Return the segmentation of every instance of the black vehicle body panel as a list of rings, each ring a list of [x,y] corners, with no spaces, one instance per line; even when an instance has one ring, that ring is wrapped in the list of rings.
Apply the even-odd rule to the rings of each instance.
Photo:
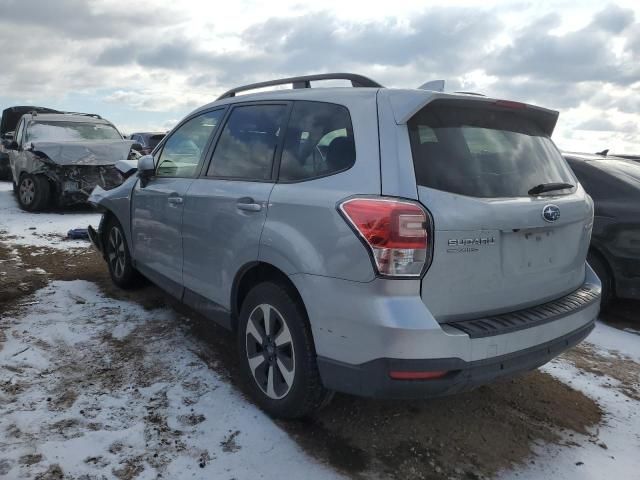
[[[594,200],[595,212],[591,246],[605,261],[613,277],[615,295],[620,298],[640,299],[640,163],[619,157],[565,153],[564,155],[575,174],[587,192]]]
[[[0,145],[0,180],[11,180],[11,172],[8,152],[4,151],[4,145]]]
[[[0,136],[1,136],[8,132],[15,131],[15,130],[20,119],[23,115],[30,112],[45,113],[63,113],[63,112],[53,109],[45,107],[31,106],[15,106],[4,109],[2,113],[2,118],[0,121]]]

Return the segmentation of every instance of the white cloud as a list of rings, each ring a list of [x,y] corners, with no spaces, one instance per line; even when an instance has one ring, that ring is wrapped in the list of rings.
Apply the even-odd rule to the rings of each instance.
[[[267,3],[248,0],[226,4],[201,0],[187,0],[179,3],[144,0],[132,4],[123,0],[62,0],[45,4],[32,0],[0,0],[3,14],[0,18],[0,63],[0,92],[17,103],[27,98],[39,103],[61,103],[79,92],[137,129],[156,128],[196,107],[209,102],[230,86],[281,76],[322,71],[350,70],[366,74],[389,86],[415,87],[430,79],[444,78],[453,89],[475,90],[500,97],[532,102],[562,111],[555,139],[561,147],[581,141],[578,149],[590,151],[606,142],[616,142],[621,151],[640,152],[638,128],[640,111],[640,6],[629,0],[605,6],[594,0],[579,3],[567,1],[524,3],[518,1],[452,2],[364,2],[324,1],[320,4],[302,4],[294,0]],[[595,118],[607,118],[606,129],[588,137],[573,129]]]

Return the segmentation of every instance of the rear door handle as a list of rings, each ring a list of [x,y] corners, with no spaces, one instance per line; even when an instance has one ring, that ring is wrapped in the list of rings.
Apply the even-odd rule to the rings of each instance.
[[[171,205],[179,205],[183,204],[183,198],[181,197],[174,196],[172,197],[168,197],[168,203]]]
[[[258,212],[262,210],[262,206],[260,203],[256,203],[252,198],[245,197],[238,200],[237,203],[237,208],[240,210],[252,212]]]

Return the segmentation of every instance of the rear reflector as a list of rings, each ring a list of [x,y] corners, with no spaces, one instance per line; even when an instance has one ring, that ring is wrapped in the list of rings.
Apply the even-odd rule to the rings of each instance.
[[[378,198],[354,198],[341,203],[339,207],[346,220],[352,225],[370,250],[373,257],[375,266],[379,274],[387,276],[420,276],[423,272],[429,258],[430,238],[428,231],[430,224],[428,214],[418,203],[402,200]]]
[[[438,379],[442,378],[447,375],[448,371],[390,371],[389,374],[390,378],[397,380],[429,380]]]

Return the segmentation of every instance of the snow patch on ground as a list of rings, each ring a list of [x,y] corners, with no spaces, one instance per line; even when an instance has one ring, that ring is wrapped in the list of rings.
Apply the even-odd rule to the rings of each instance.
[[[508,479],[513,478],[515,473],[520,480],[537,480],[541,478],[552,478],[556,480],[599,480],[607,478],[631,479],[640,477],[640,404],[638,400],[625,395],[618,380],[607,375],[589,373],[577,368],[570,362],[561,357],[545,365],[542,370],[597,401],[604,412],[604,424],[599,425],[596,433],[597,441],[590,440],[586,437],[575,434],[565,437],[565,445],[538,445],[535,450],[537,457],[525,468],[504,472],[499,478]],[[637,335],[616,329],[598,321],[596,327],[585,343],[605,358],[620,358],[638,361],[640,349],[640,342]],[[637,379],[640,383],[640,370]]]
[[[65,249],[74,248],[83,248],[89,245],[86,240],[66,240],[67,232],[74,228],[85,228],[89,225],[96,227],[100,220],[100,214],[93,213],[89,210],[80,213],[72,210],[41,213],[31,213],[21,210],[13,193],[11,182],[0,182],[0,233],[13,244],[21,245],[42,246]]]
[[[44,472],[61,469],[66,478],[183,478],[200,479],[223,478],[248,479],[281,477],[313,479],[338,478],[337,474],[302,452],[292,439],[192,352],[193,346],[181,327],[180,320],[174,312],[163,309],[147,310],[136,304],[105,297],[94,284],[83,281],[55,281],[29,298],[23,313],[0,319],[0,477],[16,479],[36,477]]]

